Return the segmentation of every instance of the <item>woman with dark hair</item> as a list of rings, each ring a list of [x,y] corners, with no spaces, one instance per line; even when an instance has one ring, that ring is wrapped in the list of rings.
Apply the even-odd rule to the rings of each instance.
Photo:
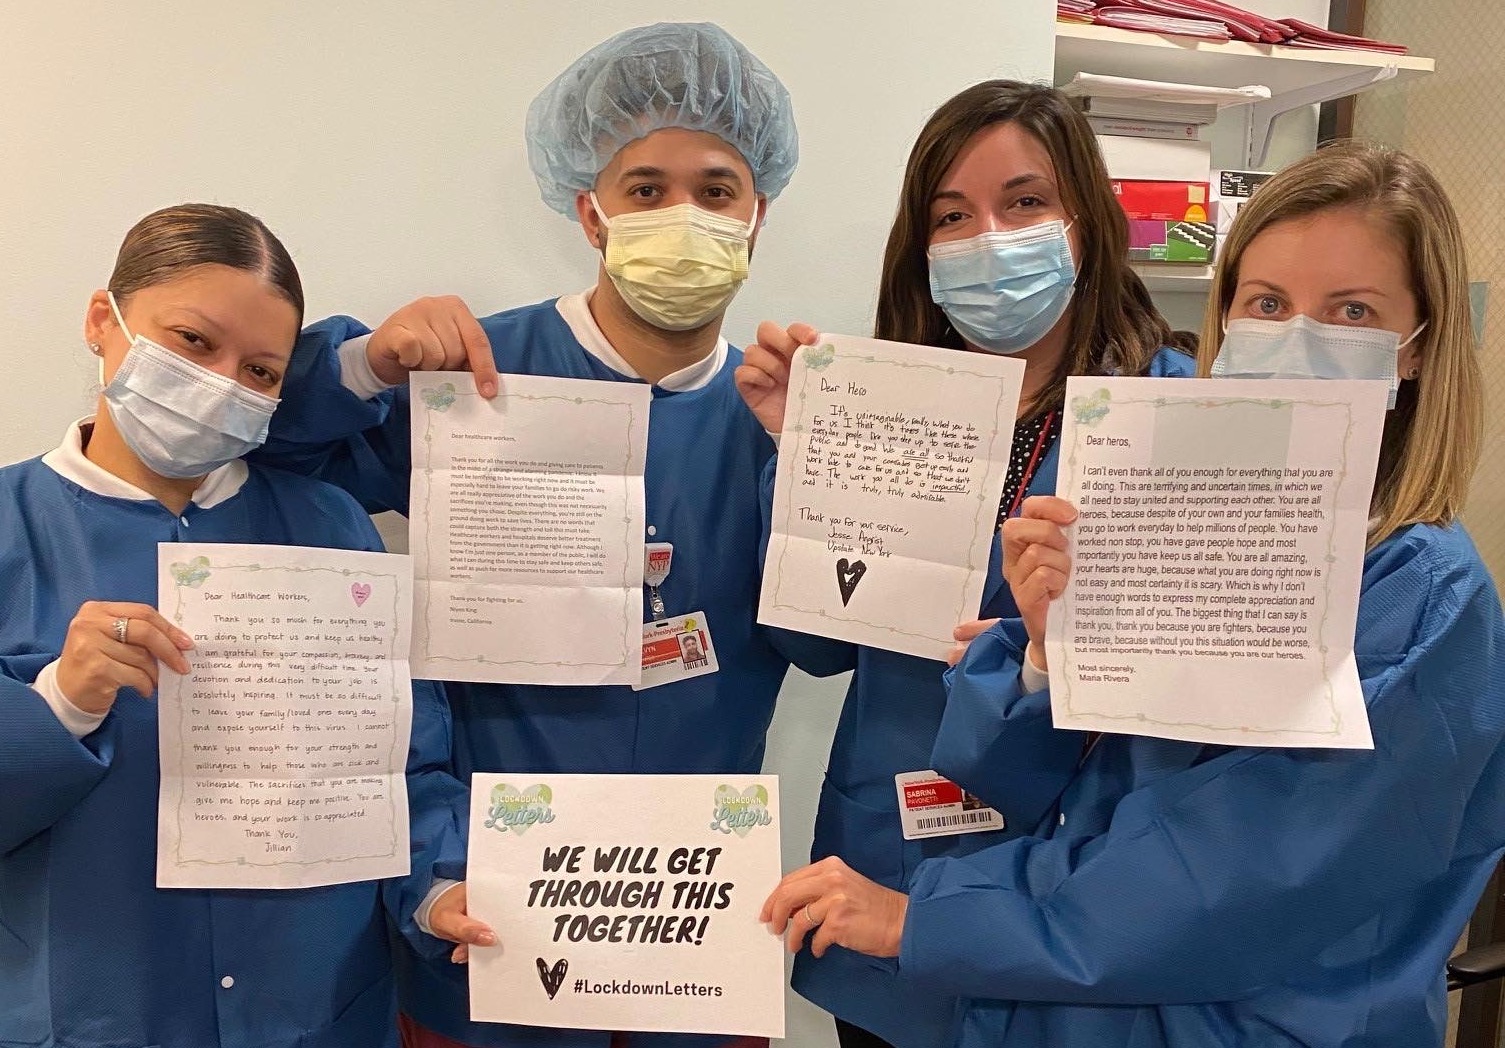
[[[999,521],[1016,513],[1025,495],[1054,492],[1062,404],[1067,376],[1083,374],[1188,375],[1194,367],[1189,357],[1166,348],[1172,334],[1128,264],[1127,227],[1089,125],[1067,97],[1048,87],[998,79],[975,85],[943,104],[928,120],[911,152],[882,268],[875,337],[902,342],[1017,355],[1027,366]],[[968,826],[997,826],[993,819],[959,819],[958,834],[906,841],[901,823],[896,775],[931,769],[931,751],[946,703],[939,662],[843,642],[778,631],[778,644],[797,666],[819,676],[855,670],[836,732],[816,823],[812,861],[835,858],[887,888],[903,890],[921,861],[932,856],[965,855],[1034,826],[1028,818],[979,832],[964,832]],[[891,1043],[899,1048],[940,1048],[951,1043],[955,999],[922,991],[890,964],[827,945],[818,933],[795,961],[794,987],[835,1015],[843,1048]],[[737,374],[743,396],[770,433],[782,427],[790,357],[799,345],[816,341],[815,328],[764,323]],[[999,617],[1016,616],[996,546],[978,620],[957,627],[958,649]],[[1035,790],[1028,763],[1016,768],[1023,810],[1044,810],[1053,798]],[[1051,755],[1049,711],[1038,722],[1043,761]],[[772,465],[764,474],[764,514],[771,512]]]
[[[416,937],[410,914],[429,889],[439,852],[457,841],[451,831],[464,791],[446,772],[450,723],[441,693],[429,682],[415,681],[408,786],[413,841],[411,878],[286,890],[159,889],[155,885],[159,773],[156,689],[160,665],[187,674],[192,640],[155,610],[159,541],[258,543],[378,550],[382,545],[369,519],[351,497],[326,484],[244,464],[240,457],[263,441],[301,322],[304,293],[286,249],[259,220],[233,208],[185,204],[148,215],[126,237],[107,288],[94,292],[85,311],[85,341],[100,359],[103,386],[97,415],[70,426],[61,446],[46,455],[0,469],[0,678],[0,1007],[0,1044],[92,1048],[132,1044],[161,1048],[370,1048],[395,1044],[395,1002],[383,904]]]

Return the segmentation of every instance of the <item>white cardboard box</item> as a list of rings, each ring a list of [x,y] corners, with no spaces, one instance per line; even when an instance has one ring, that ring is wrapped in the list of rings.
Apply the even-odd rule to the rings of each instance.
[[[1109,176],[1117,179],[1209,182],[1211,168],[1211,143],[1203,141],[1184,141],[1108,135],[1097,135]]]

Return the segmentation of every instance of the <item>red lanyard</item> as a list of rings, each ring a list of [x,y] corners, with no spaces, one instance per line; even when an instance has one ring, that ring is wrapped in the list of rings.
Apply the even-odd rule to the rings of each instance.
[[[1018,511],[1028,487],[1032,480],[1040,458],[1053,428],[1055,412],[1053,411],[1047,414],[1031,455],[1026,466],[1013,502],[1006,516],[1013,517]]]

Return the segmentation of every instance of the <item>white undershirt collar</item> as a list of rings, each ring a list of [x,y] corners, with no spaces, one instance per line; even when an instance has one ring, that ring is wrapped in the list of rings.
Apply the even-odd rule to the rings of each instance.
[[[43,456],[42,462],[63,478],[97,495],[135,501],[158,501],[154,496],[107,471],[85,456],[82,437],[84,426],[93,424],[94,416],[89,416],[69,426],[59,447]],[[224,502],[238,493],[248,477],[248,466],[238,459],[218,468],[206,475],[191,497],[192,503],[200,509],[209,509]]]
[[[579,293],[560,297],[556,301],[556,309],[582,347],[611,369],[630,378],[642,378],[617,352],[600,329],[590,311],[589,303],[595,287]],[[705,358],[660,379],[655,385],[672,392],[686,392],[703,388],[720,372],[728,357],[728,344],[724,337],[718,337],[715,348]]]

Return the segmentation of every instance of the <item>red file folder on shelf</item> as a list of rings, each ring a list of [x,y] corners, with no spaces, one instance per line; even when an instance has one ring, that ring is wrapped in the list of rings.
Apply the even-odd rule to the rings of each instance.
[[[1113,0],[1109,3],[1097,3],[1093,0],[1058,0],[1058,19],[1093,23],[1133,30],[1217,40],[1231,39],[1260,44],[1280,44],[1297,48],[1358,50],[1400,55],[1408,53],[1407,46],[1338,32],[1293,18],[1271,19],[1216,0]]]
[[[1115,28],[1222,41],[1232,40],[1231,35],[1221,22],[1174,17],[1152,14],[1138,8],[1119,5],[1098,7],[1091,13],[1090,22]]]
[[[1373,51],[1404,56],[1409,50],[1406,45],[1386,42],[1337,32],[1292,18],[1280,20],[1297,34],[1286,42],[1288,46],[1315,49],[1335,49]]]
[[[1279,22],[1215,0],[1116,0],[1115,5],[1164,16],[1214,23],[1222,26],[1231,38],[1252,43],[1280,43],[1295,35],[1296,31]]]

